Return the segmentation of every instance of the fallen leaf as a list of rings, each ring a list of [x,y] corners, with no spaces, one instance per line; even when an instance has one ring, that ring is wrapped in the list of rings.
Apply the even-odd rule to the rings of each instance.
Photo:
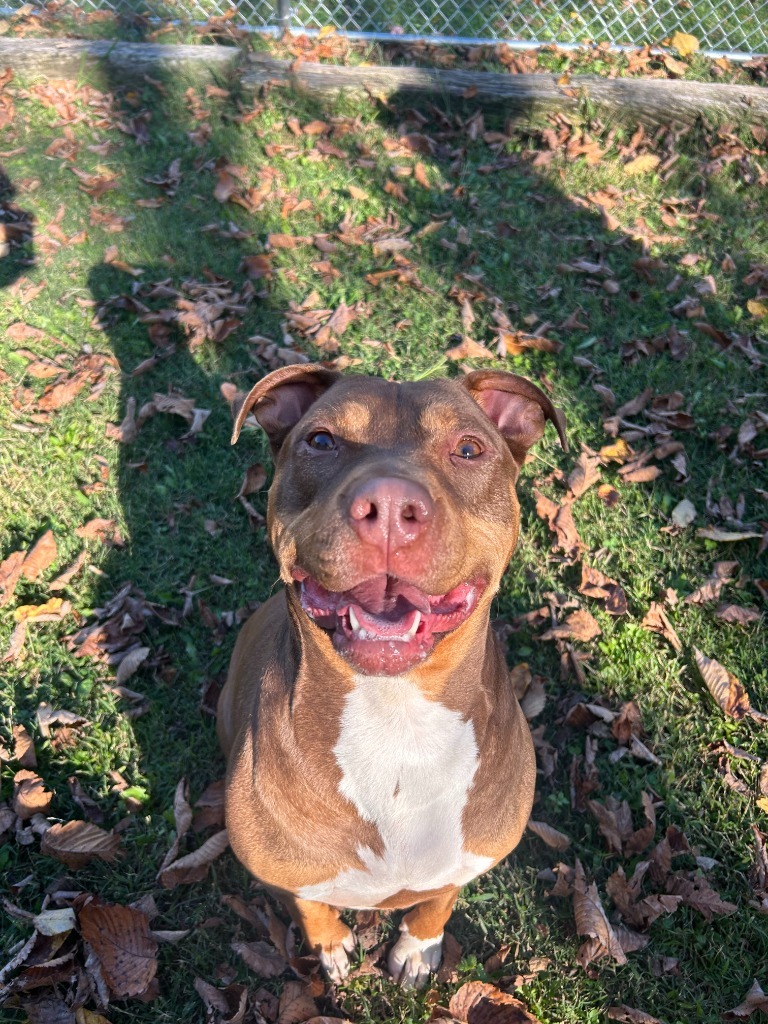
[[[354,185],[348,185],[348,191],[351,197],[356,200],[363,201],[369,199],[368,193],[362,189]]]
[[[279,1012],[276,1024],[302,1024],[317,1015],[317,1006],[304,983],[300,981],[287,981],[281,993],[279,1003]]]
[[[115,686],[120,687],[124,685],[127,680],[133,676],[150,654],[150,648],[141,646],[132,649],[122,658],[118,666],[115,677]]]
[[[57,549],[55,539],[51,530],[47,530],[37,541],[26,556],[21,569],[22,574],[29,580],[36,580],[55,560],[57,556]]]
[[[158,879],[164,888],[172,888],[179,884],[189,884],[193,882],[202,880],[206,875],[210,864],[220,856],[227,848],[229,844],[227,831],[224,829],[214,835],[205,842],[195,851],[174,861],[162,869],[158,875]]]
[[[682,653],[682,644],[662,605],[657,602],[652,602],[647,613],[641,623],[641,627],[657,633],[664,637],[673,647],[677,653]]]
[[[544,640],[561,639],[573,639],[586,642],[600,635],[602,631],[597,622],[587,609],[579,609],[566,618],[563,622],[545,631],[538,639]]]
[[[743,1002],[736,1007],[722,1014],[724,1020],[738,1020],[748,1017],[757,1010],[762,1012],[768,1015],[768,997],[757,980],[755,979]]]
[[[64,618],[71,610],[71,603],[59,597],[52,597],[42,605],[20,605],[14,611],[14,618],[16,622],[49,621]]]
[[[752,712],[748,696],[739,680],[715,659],[708,659],[699,649],[693,648],[694,656],[701,676],[713,698],[722,711],[729,717],[740,720]]]
[[[103,903],[96,897],[87,896],[76,901],[75,905],[81,934],[98,960],[104,978],[113,996],[122,999],[140,995],[145,992],[156,975],[157,967],[157,944],[151,935],[147,915],[138,910],[124,905]]]
[[[38,813],[45,814],[49,812],[54,793],[46,789],[43,780],[33,771],[24,769],[16,773],[14,777],[14,790],[12,802],[13,810],[22,821],[28,820]]]
[[[243,960],[249,968],[256,972],[261,978],[271,978],[279,976],[287,969],[288,964],[272,945],[262,940],[252,942],[232,942],[231,947]]]
[[[9,603],[13,596],[17,584],[22,574],[22,569],[26,556],[24,551],[16,551],[3,560],[0,566],[0,590],[2,594],[0,598],[0,608]]]
[[[42,838],[40,852],[45,855],[59,860],[72,870],[76,870],[96,858],[109,862],[114,861],[120,849],[121,841],[119,835],[106,831],[91,823],[84,821],[76,820],[61,824],[55,824],[50,827]]]
[[[536,821],[530,818],[527,824],[527,828],[543,841],[546,845],[559,851],[563,851],[569,847],[571,843],[571,839],[566,835],[547,823]]]
[[[23,725],[18,724],[14,726],[12,732],[14,743],[13,756],[13,760],[19,763],[22,768],[31,769],[36,767],[37,761],[33,739],[27,730]]]
[[[696,874],[686,877],[680,874],[675,874],[669,882],[670,895],[681,895],[683,903],[700,912],[709,923],[715,914],[728,916],[739,910],[736,905],[723,900],[702,875]]]
[[[682,58],[698,51],[700,46],[698,38],[690,34],[677,31],[670,38],[670,46],[674,48]]]
[[[600,457],[590,455],[582,450],[573,469],[567,478],[567,485],[574,498],[578,499],[592,486],[600,480]]]
[[[585,935],[595,940],[594,944],[585,943],[580,950],[577,958],[582,967],[586,968],[591,960],[607,955],[613,958],[617,964],[626,964],[627,957],[606,915],[598,894],[597,888],[594,882],[587,885],[583,867],[578,859],[575,861],[573,902],[576,930],[579,935]]]
[[[763,534],[755,532],[749,531],[734,532],[726,531],[716,527],[705,527],[697,530],[696,534],[699,538],[721,542],[736,542],[751,539],[760,539]]]
[[[494,354],[485,346],[477,342],[468,335],[463,335],[461,343],[445,351],[445,355],[448,359],[457,360],[470,358],[477,359],[490,359],[494,358]]]
[[[537,1019],[530,1014],[524,1004],[519,1000],[489,983],[480,981],[470,981],[461,986],[454,994],[449,1003],[449,1011],[453,1019],[463,1024],[538,1024]]]
[[[675,506],[671,513],[671,519],[679,527],[684,528],[691,524],[696,518],[697,514],[696,509],[692,502],[688,499],[684,499]]]
[[[635,158],[624,165],[624,169],[625,173],[631,176],[635,176],[648,173],[656,169],[661,162],[661,158],[655,154],[646,153]]]
[[[663,1024],[658,1018],[644,1012],[622,1004],[623,1005],[609,1007],[607,1011],[607,1017],[611,1020],[621,1021],[625,1024]]]
[[[756,608],[752,607],[747,607],[726,603],[721,603],[715,610],[716,617],[722,621],[733,624],[745,626],[760,620],[763,614]]]

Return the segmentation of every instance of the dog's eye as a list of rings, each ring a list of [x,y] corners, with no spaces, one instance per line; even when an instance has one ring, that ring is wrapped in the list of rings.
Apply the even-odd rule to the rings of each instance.
[[[331,433],[325,430],[321,430],[313,433],[307,438],[307,442],[310,447],[321,452],[330,452],[336,450],[337,446],[335,441]]]
[[[479,442],[471,438],[462,438],[454,450],[452,454],[463,459],[469,460],[477,458],[483,453],[483,449]]]

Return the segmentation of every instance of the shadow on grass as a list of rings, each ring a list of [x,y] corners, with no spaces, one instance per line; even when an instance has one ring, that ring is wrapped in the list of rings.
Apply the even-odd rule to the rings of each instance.
[[[16,190],[6,173],[0,169],[0,230],[3,234],[0,238],[0,289],[7,288],[29,271],[35,262],[32,238],[34,226],[32,215],[20,208],[14,200]]]

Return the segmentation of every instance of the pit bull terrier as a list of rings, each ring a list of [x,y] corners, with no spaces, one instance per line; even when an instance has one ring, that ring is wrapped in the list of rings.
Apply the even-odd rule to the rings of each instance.
[[[440,962],[443,931],[461,887],[502,859],[517,845],[528,819],[534,794],[535,760],[530,732],[509,682],[507,666],[489,624],[490,607],[516,543],[520,517],[515,485],[526,454],[551,419],[565,448],[564,416],[534,384],[512,373],[480,369],[458,379],[397,383],[306,364],[286,366],[267,375],[250,391],[236,415],[232,444],[251,411],[269,438],[276,466],[268,500],[267,529],[285,587],[261,606],[240,632],[218,709],[218,733],[227,760],[226,811],[232,849],[246,868],[283,902],[334,983],[345,978],[356,938],[340,917],[340,909],[409,909],[387,962],[392,976],[406,986],[421,986]]]

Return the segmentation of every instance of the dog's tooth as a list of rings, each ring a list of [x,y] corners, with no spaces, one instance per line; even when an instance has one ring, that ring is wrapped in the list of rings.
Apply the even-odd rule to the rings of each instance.
[[[354,606],[350,605],[349,608],[349,613],[350,625],[353,633],[361,632],[361,629],[359,621],[354,611]]]
[[[403,638],[406,641],[413,639],[420,624],[422,616],[420,611],[417,610],[411,627],[405,634]]]

